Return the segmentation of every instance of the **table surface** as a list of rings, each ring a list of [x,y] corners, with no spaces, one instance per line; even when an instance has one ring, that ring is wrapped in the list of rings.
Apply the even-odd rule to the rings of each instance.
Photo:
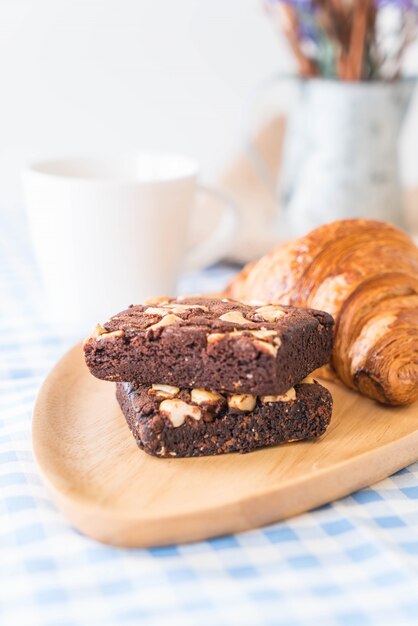
[[[0,390],[0,625],[63,626],[93,625],[220,626],[285,626],[314,624],[346,626],[418,624],[418,463],[370,488],[296,518],[255,531],[193,544],[144,550],[118,549],[100,545],[76,532],[56,508],[38,475],[31,449],[31,416],[35,396],[45,375],[57,359],[76,339],[51,327],[42,315],[43,296],[21,213],[0,212]],[[233,269],[220,266],[183,278],[182,292],[217,291],[231,275]]]

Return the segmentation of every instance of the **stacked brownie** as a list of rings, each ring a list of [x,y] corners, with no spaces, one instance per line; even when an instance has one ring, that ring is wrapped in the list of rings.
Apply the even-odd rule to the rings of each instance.
[[[85,360],[92,374],[99,378],[117,382],[116,396],[138,446],[150,454],[162,457],[184,457],[220,454],[233,451],[248,452],[260,447],[292,441],[317,438],[325,432],[331,418],[332,398],[328,391],[307,375],[327,362],[332,349],[333,319],[325,312],[279,305],[249,306],[232,300],[200,297],[175,298],[153,298],[143,305],[132,306],[96,328],[84,344]]]

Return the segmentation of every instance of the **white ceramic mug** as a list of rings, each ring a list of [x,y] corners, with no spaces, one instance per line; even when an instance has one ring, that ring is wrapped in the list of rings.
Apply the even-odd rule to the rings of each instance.
[[[64,159],[36,163],[23,172],[24,190],[29,224],[35,250],[49,299],[50,317],[72,328],[84,331],[100,320],[152,295],[175,295],[179,273],[184,269],[198,269],[217,261],[225,255],[237,228],[237,210],[231,202],[213,190],[201,187],[197,182],[198,164],[192,159],[172,154],[141,154],[133,156]],[[217,230],[192,250],[187,250],[189,220],[198,191],[215,194],[222,203],[224,211]]]

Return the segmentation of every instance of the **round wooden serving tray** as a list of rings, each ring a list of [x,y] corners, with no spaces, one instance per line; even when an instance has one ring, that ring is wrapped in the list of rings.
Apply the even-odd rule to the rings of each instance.
[[[42,474],[61,510],[78,529],[94,539],[118,546],[152,546],[204,539],[218,535],[246,530],[291,516],[343,496],[383,478],[418,459],[418,405],[402,408],[386,408],[331,383],[325,383],[334,396],[334,414],[328,433],[318,441],[287,444],[245,455],[234,454],[194,459],[160,459],[149,456],[138,449],[115,399],[114,384],[97,380],[90,375],[84,363],[81,345],[77,345],[62,358],[50,373],[41,390],[35,408],[33,427],[34,452]]]

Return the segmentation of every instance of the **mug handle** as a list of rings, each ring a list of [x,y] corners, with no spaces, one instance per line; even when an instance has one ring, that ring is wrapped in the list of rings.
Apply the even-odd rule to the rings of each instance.
[[[226,195],[210,187],[199,184],[196,191],[201,194],[205,194],[213,197],[221,203],[223,207],[223,214],[219,226],[210,237],[201,243],[200,242],[191,250],[186,255],[185,269],[189,271],[197,270],[201,269],[218,261],[227,254],[229,247],[234,236],[237,232],[239,223],[239,210],[236,204]]]

